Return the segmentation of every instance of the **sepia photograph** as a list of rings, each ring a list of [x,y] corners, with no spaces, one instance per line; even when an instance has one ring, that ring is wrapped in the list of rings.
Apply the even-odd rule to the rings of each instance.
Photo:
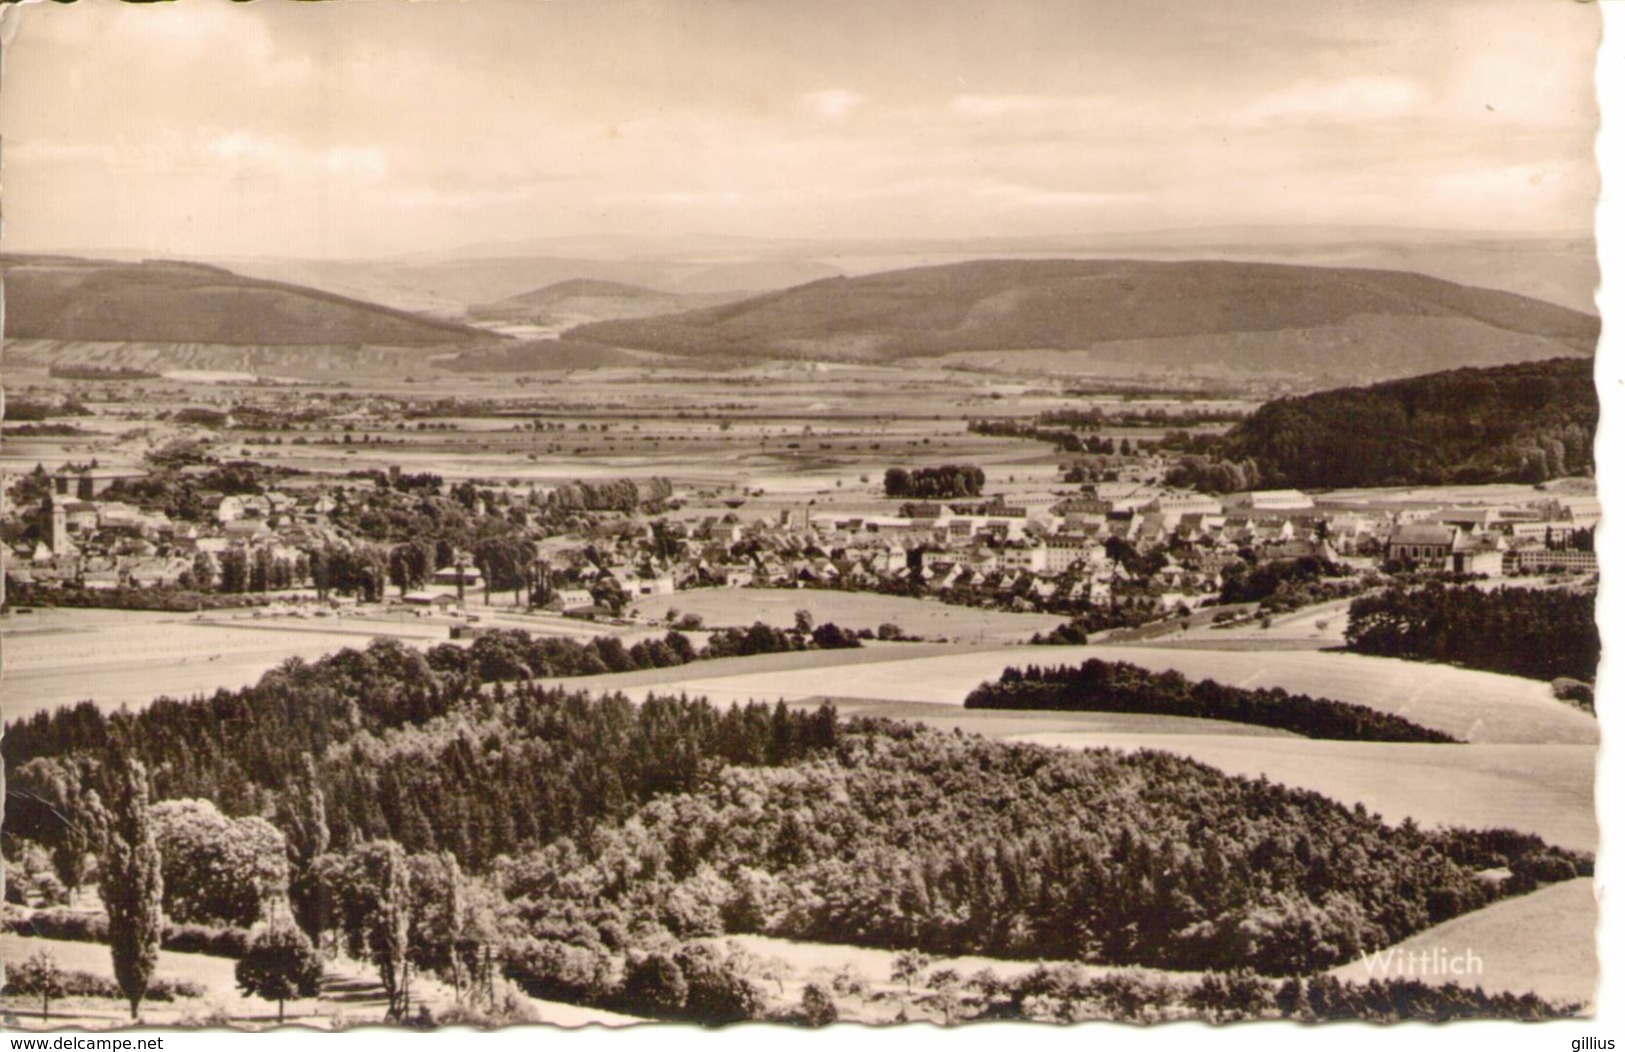
[[[1137,0],[531,0],[1,4],[0,695],[4,789],[0,1020],[6,1030],[386,1032],[557,1028],[1138,1023],[1127,1044],[1177,1023],[1408,1023],[1597,1021],[1599,677],[1599,405],[1598,62],[1607,5],[1569,0]]]

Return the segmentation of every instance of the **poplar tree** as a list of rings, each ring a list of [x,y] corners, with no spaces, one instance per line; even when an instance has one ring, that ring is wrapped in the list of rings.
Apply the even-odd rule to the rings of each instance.
[[[100,889],[108,915],[108,931],[115,977],[130,1006],[131,1019],[135,1019],[158,958],[162,929],[162,866],[149,809],[146,772],[140,761],[127,757],[115,763],[111,774],[112,787]]]

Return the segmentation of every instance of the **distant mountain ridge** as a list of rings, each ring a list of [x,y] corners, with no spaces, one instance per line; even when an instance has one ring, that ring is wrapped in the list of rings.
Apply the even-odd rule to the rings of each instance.
[[[214,265],[154,259],[135,263],[58,257],[0,255],[0,277],[4,278],[6,336],[13,339],[241,346],[380,346],[407,347],[493,341],[492,335],[475,328],[283,282],[248,278]]]
[[[1259,484],[1314,488],[1527,482],[1592,473],[1599,406],[1591,359],[1567,358],[1487,368],[1465,368],[1364,387],[1339,389],[1267,402],[1226,436],[1216,454],[1233,463],[1251,462]]]
[[[1601,327],[1597,317],[1531,298],[1397,271],[1218,261],[1058,260],[986,260],[823,280],[717,307],[655,317],[600,322],[571,329],[570,337],[634,349],[708,357],[837,359],[883,361],[977,351],[1067,350],[1086,353],[1094,360],[1135,363],[1150,371],[1185,370],[1369,380],[1424,373],[1450,367],[1592,354]]]

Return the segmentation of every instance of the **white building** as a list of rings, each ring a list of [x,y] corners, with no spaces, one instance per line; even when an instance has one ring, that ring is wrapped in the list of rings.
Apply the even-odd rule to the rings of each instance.
[[[1246,505],[1256,510],[1280,511],[1313,509],[1314,501],[1299,490],[1270,490],[1268,491],[1255,491],[1245,494],[1244,499]]]

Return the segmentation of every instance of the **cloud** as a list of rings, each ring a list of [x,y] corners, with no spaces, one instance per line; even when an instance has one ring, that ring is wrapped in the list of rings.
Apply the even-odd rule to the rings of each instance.
[[[804,109],[826,119],[837,120],[843,119],[866,102],[864,95],[844,89],[835,88],[810,92],[802,95],[800,101]]]
[[[309,147],[282,136],[273,136],[240,129],[211,134],[198,148],[201,155],[229,174],[272,174],[288,178],[327,180],[332,179],[360,183],[379,183],[389,175],[390,165],[383,151],[376,147],[344,144],[325,147]]]
[[[995,95],[970,93],[957,95],[949,102],[949,110],[959,116],[976,119],[994,118],[1015,115],[1038,115],[1077,114],[1100,109],[1100,100],[1086,96],[1017,95]]]
[[[1332,81],[1316,80],[1299,81],[1282,90],[1257,99],[1237,112],[1235,122],[1249,127],[1281,123],[1328,122],[1341,123],[1385,120],[1415,115],[1427,103],[1427,94],[1417,82],[1408,78],[1389,76],[1357,76]]]
[[[1070,209],[1118,206],[1141,199],[1138,193],[1049,189],[1016,184],[996,184],[978,188],[974,195],[994,207],[1004,209]]]

